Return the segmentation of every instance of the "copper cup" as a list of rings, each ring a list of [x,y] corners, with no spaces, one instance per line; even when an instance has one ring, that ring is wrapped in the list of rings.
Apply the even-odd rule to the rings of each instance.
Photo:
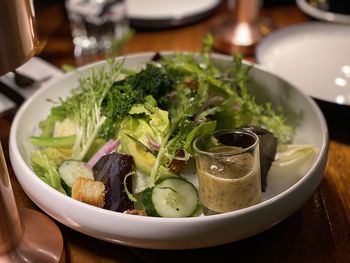
[[[24,63],[29,59],[36,54],[39,43],[35,29],[34,9],[32,0],[1,0],[0,5],[0,76],[15,69]]]
[[[7,168],[4,156],[0,142],[0,210],[1,214],[0,223],[0,263],[18,263],[22,262],[31,263],[50,263],[65,262],[63,240],[60,230],[52,220],[43,214],[37,211],[31,209],[23,208],[18,211],[15,201]]]
[[[234,5],[231,11],[231,16],[226,19],[223,23],[215,27],[212,31],[214,39],[214,49],[221,52],[229,54],[236,53],[240,53],[244,55],[253,55],[256,44],[262,39],[263,35],[258,21],[261,4],[261,0],[235,0]]]

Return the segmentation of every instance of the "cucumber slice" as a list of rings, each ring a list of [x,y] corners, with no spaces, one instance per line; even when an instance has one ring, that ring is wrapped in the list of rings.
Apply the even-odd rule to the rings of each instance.
[[[72,187],[73,184],[75,180],[79,177],[84,177],[92,179],[94,179],[92,170],[88,169],[85,164],[86,163],[78,160],[66,160],[61,164],[59,168],[59,172],[60,176],[67,186]]]
[[[72,187],[68,186],[62,178],[61,179],[61,184],[63,188],[67,194],[67,195],[71,197],[72,195]]]
[[[193,215],[196,210],[198,206],[199,200],[198,192],[194,185],[189,182],[183,178],[177,177],[169,177],[171,178],[166,178],[161,181],[155,186],[151,188],[146,189],[143,194],[143,202],[145,209],[148,214],[152,216],[169,217],[187,217]]]

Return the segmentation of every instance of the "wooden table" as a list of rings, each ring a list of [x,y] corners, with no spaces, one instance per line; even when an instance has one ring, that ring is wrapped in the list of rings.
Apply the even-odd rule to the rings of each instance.
[[[113,262],[197,262],[201,260],[207,262],[231,261],[242,262],[350,262],[350,133],[347,132],[346,127],[349,117],[337,121],[341,115],[345,116],[350,114],[349,109],[334,109],[334,105],[320,104],[326,115],[331,135],[328,164],[325,172],[323,181],[312,196],[303,207],[286,220],[272,228],[258,235],[238,242],[216,247],[203,249],[182,251],[161,251],[130,248],[101,241],[84,235],[70,229],[58,223],[64,238],[67,262],[81,262],[86,263]],[[225,2],[217,10],[213,16],[196,24],[173,29],[152,32],[138,31],[122,50],[123,54],[145,51],[175,50],[198,51],[201,47],[201,40],[213,26],[220,22],[226,14]],[[62,2],[55,2],[37,10],[38,28],[41,37],[46,44],[40,56],[55,65],[60,66],[65,63],[75,65],[69,27]],[[15,177],[9,161],[8,146],[9,132],[15,111],[4,115],[0,116],[0,136],[8,162],[13,188],[18,206],[39,209],[25,194],[19,185]],[[261,15],[270,19],[277,28],[281,28],[293,24],[304,22],[310,20],[294,5],[266,7],[261,10]],[[247,58],[254,61],[254,57]]]

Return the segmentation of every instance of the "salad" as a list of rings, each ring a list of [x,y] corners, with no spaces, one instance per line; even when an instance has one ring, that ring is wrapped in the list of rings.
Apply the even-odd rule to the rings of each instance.
[[[201,214],[201,206],[197,188],[183,173],[194,154],[192,143],[199,136],[210,133],[219,129],[242,128],[257,130],[264,135],[269,135],[265,149],[271,148],[262,162],[267,162],[262,175],[262,181],[266,179],[271,162],[282,165],[308,156],[316,151],[312,145],[292,145],[294,128],[288,121],[282,110],[274,110],[271,104],[258,104],[248,90],[250,67],[243,64],[241,55],[232,56],[232,67],[223,69],[218,66],[211,57],[210,48],[206,47],[199,55],[178,53],[172,56],[162,56],[157,54],[138,71],[123,68],[123,61],[111,59],[106,67],[97,72],[93,70],[89,76],[80,78],[79,85],[69,97],[54,101],[49,115],[39,123],[41,133],[30,138],[31,142],[37,149],[31,153],[31,166],[39,178],[58,191],[73,198],[92,205],[118,212],[142,215],[168,217],[180,217],[197,216]],[[264,181],[262,191],[267,187]]]

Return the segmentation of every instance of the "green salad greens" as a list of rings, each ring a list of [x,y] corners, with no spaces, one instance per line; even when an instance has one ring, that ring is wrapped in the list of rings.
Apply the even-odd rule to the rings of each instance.
[[[138,197],[146,190],[148,196],[151,189],[157,189],[157,193],[165,188],[177,193],[172,187],[188,181],[180,176],[181,171],[193,155],[192,143],[195,138],[218,129],[237,128],[249,125],[263,128],[273,133],[280,143],[290,143],[293,138],[294,128],[289,124],[283,112],[275,111],[270,104],[258,104],[248,90],[250,67],[242,63],[242,57],[238,55],[232,56],[232,67],[220,68],[211,57],[210,45],[206,45],[203,52],[199,54],[186,54],[180,53],[169,56],[162,56],[158,54],[138,71],[123,68],[123,60],[113,59],[109,60],[107,66],[97,71],[91,71],[90,75],[81,77],[78,88],[74,89],[69,97],[53,101],[53,106],[47,118],[40,122],[41,134],[31,137],[31,143],[38,148],[31,156],[32,167],[36,174],[49,185],[61,192],[70,195],[73,185],[74,170],[69,172],[69,185],[60,172],[60,165],[67,160],[75,160],[86,164],[87,169],[94,170],[102,156],[114,152],[132,156],[134,168],[126,177],[132,177],[132,189],[124,185],[124,189],[133,201],[137,200],[135,207],[148,207],[148,201]],[[181,180],[163,181],[175,177],[181,177]],[[195,193],[191,198],[196,199]],[[153,205],[149,211],[154,210]],[[123,182],[127,181],[124,177]]]

